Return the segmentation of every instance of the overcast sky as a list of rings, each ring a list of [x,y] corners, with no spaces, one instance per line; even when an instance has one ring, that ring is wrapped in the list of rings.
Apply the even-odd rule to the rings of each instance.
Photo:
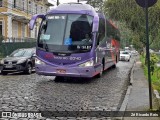
[[[77,2],[79,0],[59,0],[60,4],[64,3],[73,2]],[[52,3],[52,4],[56,5],[57,0],[48,0],[48,2]],[[87,2],[83,2],[81,3],[85,3]],[[80,1],[81,1],[82,0],[80,0]]]

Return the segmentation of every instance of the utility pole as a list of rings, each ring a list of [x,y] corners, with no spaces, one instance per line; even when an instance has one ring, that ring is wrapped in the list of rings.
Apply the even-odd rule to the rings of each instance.
[[[136,3],[140,6],[144,8],[145,8],[145,13],[146,27],[146,51],[147,61],[148,73],[148,77],[149,91],[149,99],[150,109],[152,109],[152,83],[151,79],[150,66],[150,59],[149,44],[149,27],[148,23],[149,25],[148,20],[148,7],[150,7],[154,5],[157,1],[158,0],[142,0],[144,1],[140,0],[136,0]]]
[[[79,3],[79,0],[76,1]]]

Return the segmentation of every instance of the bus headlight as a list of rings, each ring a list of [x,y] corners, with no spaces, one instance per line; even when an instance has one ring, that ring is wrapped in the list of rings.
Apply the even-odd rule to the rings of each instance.
[[[39,64],[44,65],[45,63],[37,58],[35,58],[35,64]]]
[[[79,65],[79,67],[86,67],[93,66],[94,65],[94,61],[93,60],[89,60],[91,61],[88,61],[84,63]]]

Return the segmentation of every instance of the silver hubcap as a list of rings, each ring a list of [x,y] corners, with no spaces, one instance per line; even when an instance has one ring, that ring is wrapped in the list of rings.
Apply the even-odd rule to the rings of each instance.
[[[31,73],[31,65],[28,65],[28,73]]]

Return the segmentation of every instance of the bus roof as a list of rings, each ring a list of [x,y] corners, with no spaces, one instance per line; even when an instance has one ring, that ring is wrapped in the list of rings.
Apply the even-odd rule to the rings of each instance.
[[[74,13],[85,14],[92,15],[93,16],[97,14],[95,10],[92,6],[88,4],[74,3],[64,3],[66,4],[61,4],[55,8],[50,10],[48,13],[48,14],[57,13]]]

